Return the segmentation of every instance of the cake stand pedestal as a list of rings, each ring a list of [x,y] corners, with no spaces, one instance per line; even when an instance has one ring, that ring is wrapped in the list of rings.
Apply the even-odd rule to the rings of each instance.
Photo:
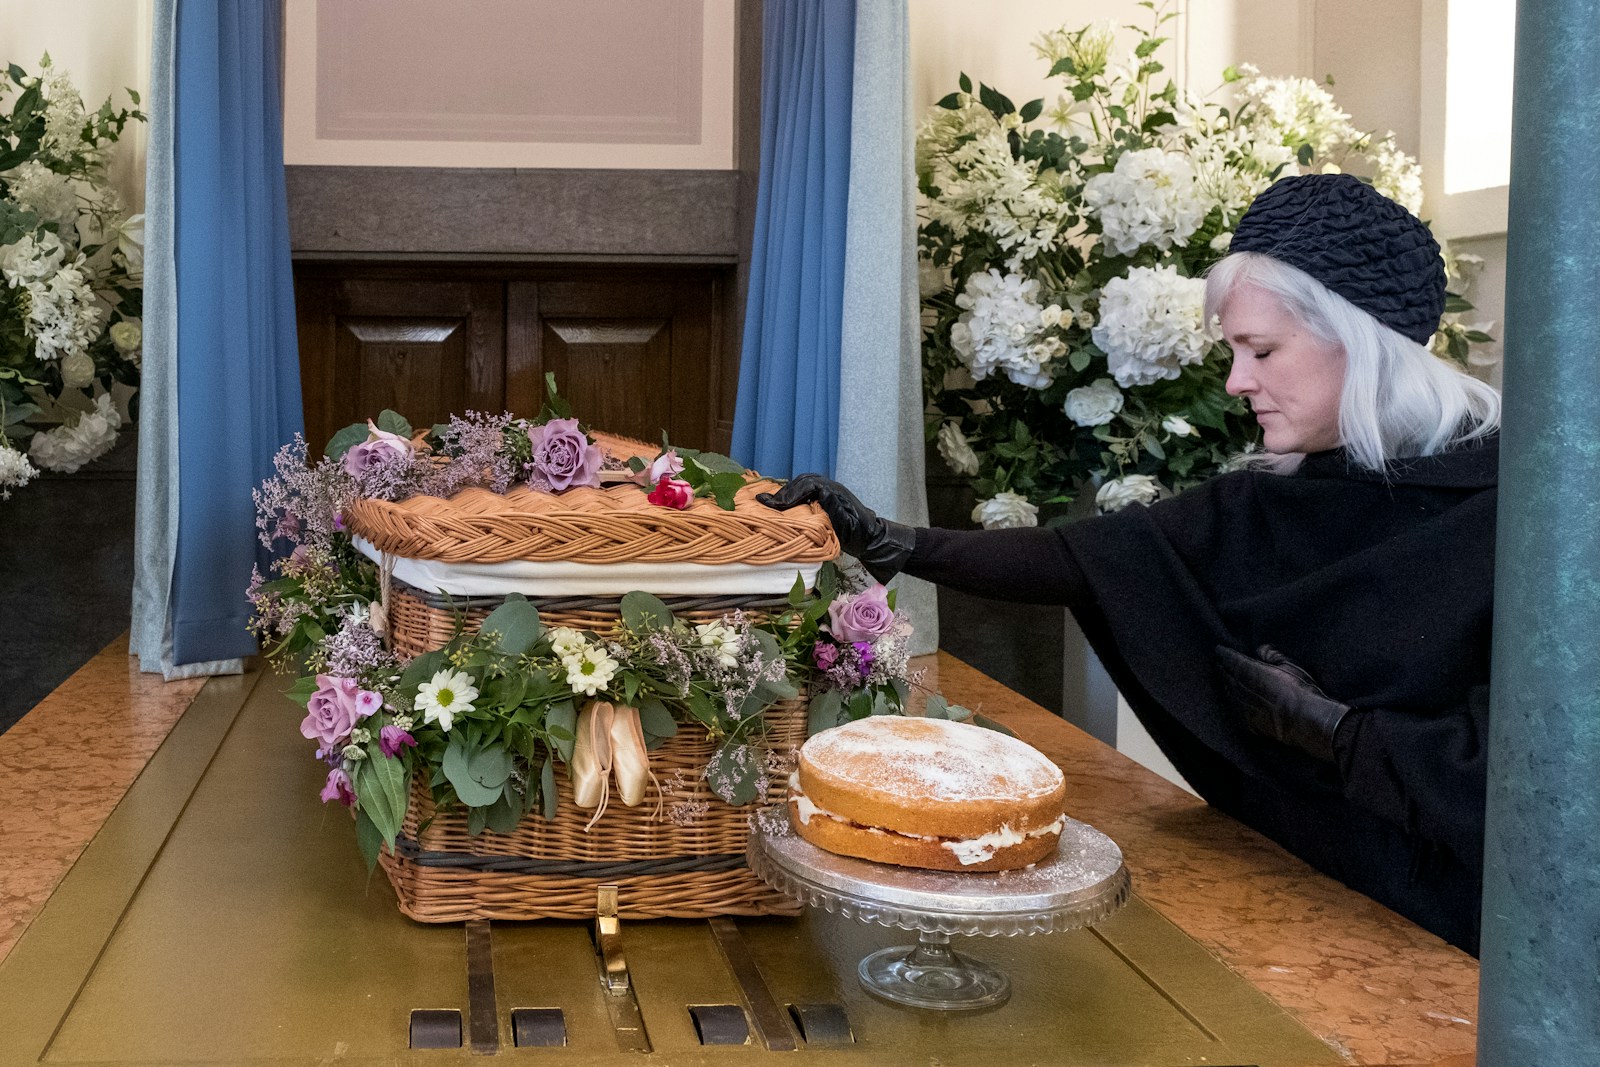
[[[1084,824],[1068,818],[1055,856],[1026,870],[990,873],[939,872],[881,864],[829,853],[790,833],[752,832],[748,855],[750,868],[772,887],[809,905],[859,921],[918,932],[917,944],[885,948],[862,959],[857,969],[861,984],[872,994],[894,1003],[942,1011],[988,1008],[1004,1003],[1010,995],[1010,978],[997,968],[954,951],[949,940],[953,934],[993,937],[1044,934],[1095,925],[1117,911],[1126,901],[1130,882],[1119,847],[1106,836]]]

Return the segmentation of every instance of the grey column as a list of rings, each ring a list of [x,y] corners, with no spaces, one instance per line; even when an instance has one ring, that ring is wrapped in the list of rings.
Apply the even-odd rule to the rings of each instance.
[[[1600,1063],[1600,612],[1600,47],[1600,0],[1518,0],[1506,304],[1505,419],[1501,453],[1478,1067]]]

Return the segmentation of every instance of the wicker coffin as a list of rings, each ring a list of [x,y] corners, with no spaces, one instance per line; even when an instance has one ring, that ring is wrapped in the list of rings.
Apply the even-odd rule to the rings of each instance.
[[[558,814],[552,821],[531,814],[511,833],[468,834],[464,811],[436,811],[426,782],[416,781],[395,854],[380,857],[406,915],[421,921],[444,922],[478,919],[593,918],[599,885],[616,885],[621,915],[636,918],[797,914],[799,905],[769,889],[744,866],[748,824],[756,806],[733,808],[714,796],[699,775],[715,749],[700,729],[687,724],[651,754],[651,768],[662,786],[659,812],[655,791],[636,809],[613,802],[589,831],[583,829],[593,812],[575,806],[564,766],[557,764]],[[742,489],[734,513],[701,499],[681,513],[649,504],[636,486],[619,486],[544,495],[519,488],[503,496],[471,489],[448,500],[420,497],[396,503],[362,500],[345,515],[352,531],[386,553],[447,562],[561,561],[585,562],[805,563],[833,559],[839,547],[825,516],[814,506],[776,513],[750,499],[771,484]],[[394,648],[409,657],[444,645],[462,625],[472,632],[501,599],[444,597],[393,583],[387,596],[389,638]],[[801,699],[768,710],[768,743],[774,754],[765,804],[782,804],[794,754],[804,739],[808,710]],[[531,598],[546,624],[603,632],[620,624],[619,598]],[[755,615],[781,610],[785,597],[662,597],[678,618],[706,622],[738,609]]]

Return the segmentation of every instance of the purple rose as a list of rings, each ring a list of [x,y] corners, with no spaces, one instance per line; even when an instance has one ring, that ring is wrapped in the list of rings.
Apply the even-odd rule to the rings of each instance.
[[[403,748],[416,747],[416,742],[412,734],[394,725],[385,725],[380,732],[380,749],[385,757],[394,758]]]
[[[336,800],[348,808],[353,806],[356,800],[350,780],[345,771],[339,768],[335,768],[330,771],[325,784],[320,794],[320,798],[324,803]]]
[[[370,419],[368,425],[370,435],[368,440],[352,447],[345,453],[343,464],[345,471],[352,476],[357,476],[385,461],[397,456],[409,456],[413,450],[411,441],[396,434],[378,429]]]
[[[839,651],[838,646],[823,640],[818,640],[814,648],[814,660],[821,671],[826,672],[832,669],[838,659]]]
[[[887,603],[887,588],[879,583],[859,594],[840,597],[830,604],[828,610],[830,632],[837,641],[870,641],[889,632],[895,625],[894,613]]]
[[[382,708],[381,694],[360,689],[357,680],[326,675],[316,675],[318,688],[308,700],[306,717],[301,724],[301,732],[306,738],[319,741],[323,747],[335,748],[343,745],[357,722]]]
[[[599,487],[599,471],[603,461],[603,451],[580,430],[576,419],[553,419],[543,425],[530,428],[528,433],[532,448],[530,466],[550,483],[552,489],[558,491],[577,486]]]

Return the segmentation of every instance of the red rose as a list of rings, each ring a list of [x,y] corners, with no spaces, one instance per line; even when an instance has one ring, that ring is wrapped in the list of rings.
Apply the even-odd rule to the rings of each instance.
[[[649,502],[656,505],[681,510],[686,509],[693,500],[693,489],[687,481],[669,476],[661,479],[647,497]]]

